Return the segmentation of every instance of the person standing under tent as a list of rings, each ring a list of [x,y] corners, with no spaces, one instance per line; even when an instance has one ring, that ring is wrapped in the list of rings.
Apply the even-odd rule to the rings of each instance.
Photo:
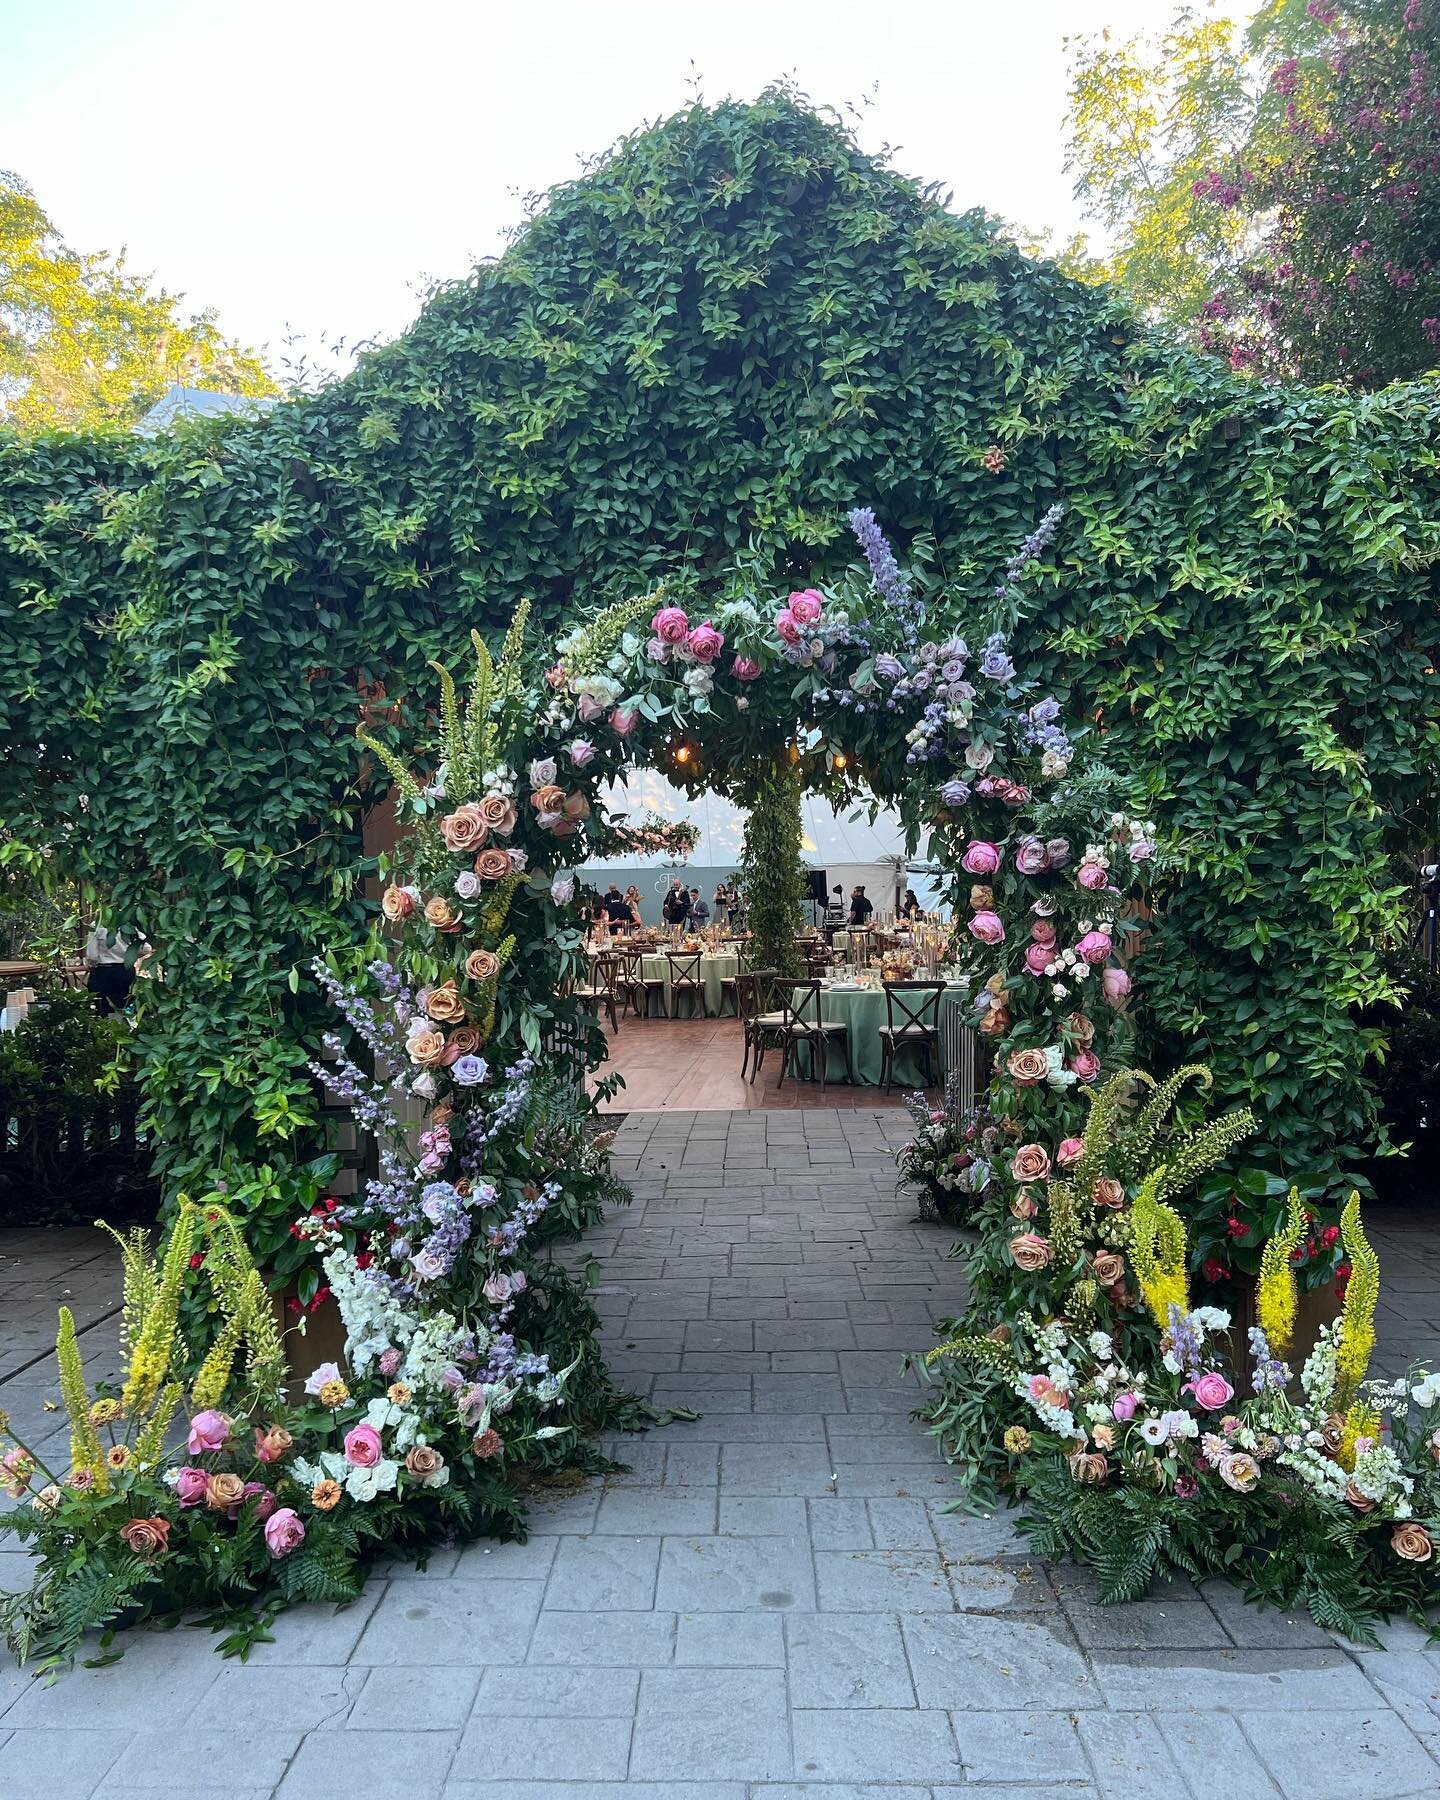
[[[900,916],[912,921],[922,916],[923,910],[920,902],[913,889],[906,886],[900,910]]]
[[[692,887],[689,891],[689,922],[702,931],[710,922],[711,910],[698,887]]]
[[[688,891],[677,878],[672,884],[664,899],[662,911],[666,924],[675,927],[684,925],[689,915],[690,907],[690,897]]]
[[[716,883],[712,903],[713,918],[716,924],[727,928],[731,922],[732,900],[731,891],[723,879]]]
[[[868,898],[863,884],[857,884],[852,891],[849,913],[849,924],[853,928],[866,926],[874,911],[873,903]]]
[[[628,911],[630,920],[636,928],[642,926],[643,922],[641,911],[641,896],[637,885],[630,884],[625,891],[624,898]]]
[[[127,963],[130,945],[120,934],[104,927],[97,922],[93,922],[86,942],[87,989],[96,996],[98,1013],[103,1017],[126,1008],[135,977],[135,967]]]

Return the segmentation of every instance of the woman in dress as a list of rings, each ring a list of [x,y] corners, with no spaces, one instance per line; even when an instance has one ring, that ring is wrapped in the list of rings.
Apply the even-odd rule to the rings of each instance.
[[[636,885],[630,884],[625,891],[624,898],[629,908],[630,918],[635,927],[640,927],[643,923],[641,912],[641,898],[639,889]]]
[[[716,884],[712,904],[712,917],[715,924],[722,927],[727,927],[731,924],[732,895],[723,879]]]

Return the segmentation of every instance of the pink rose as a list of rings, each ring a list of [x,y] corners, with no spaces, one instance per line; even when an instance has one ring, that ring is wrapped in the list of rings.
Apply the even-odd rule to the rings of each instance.
[[[1040,839],[1028,836],[1021,839],[1015,851],[1014,860],[1017,871],[1023,875],[1032,876],[1045,872],[1050,867],[1050,858],[1044,843]]]
[[[1051,869],[1058,870],[1064,868],[1071,861],[1071,851],[1068,839],[1056,837],[1045,841]]]
[[[787,608],[777,613],[775,620],[775,629],[780,638],[787,643],[794,644],[799,642],[801,635],[800,623]]]
[[[1154,845],[1147,841],[1142,839],[1131,843],[1128,850],[1129,859],[1134,865],[1149,860],[1154,854]]]
[[[307,1529],[298,1514],[291,1508],[279,1508],[265,1521],[264,1532],[266,1543],[272,1557],[278,1559],[287,1555],[298,1547],[305,1539]]]
[[[586,722],[592,722],[601,716],[604,709],[601,703],[589,694],[581,696],[577,704],[577,708],[580,718]]]
[[[1130,1392],[1123,1392],[1116,1397],[1111,1408],[1112,1415],[1119,1422],[1129,1422],[1137,1412],[1138,1402],[1136,1395]]]
[[[615,707],[608,716],[608,722],[617,735],[623,738],[628,737],[635,727],[638,715],[634,710]]]
[[[1092,966],[1098,966],[1105,963],[1112,951],[1112,941],[1106,933],[1099,931],[1091,931],[1084,934],[1075,947],[1077,953],[1084,961]]]
[[[195,1507],[204,1503],[208,1487],[208,1476],[204,1470],[191,1466],[184,1466],[176,1471],[175,1490],[181,1508]]]
[[[1085,861],[1079,868],[1076,879],[1081,887],[1090,891],[1099,891],[1105,889],[1109,882],[1108,871],[1101,865]]]
[[[1112,1005],[1116,1005],[1130,993],[1132,984],[1130,975],[1124,968],[1110,967],[1105,969],[1102,978],[1102,988],[1105,999]]]
[[[752,681],[759,678],[762,672],[760,663],[746,656],[736,655],[733,660],[731,672],[735,679],[742,681]]]
[[[217,1410],[206,1410],[194,1416],[191,1420],[187,1446],[190,1454],[194,1455],[222,1450],[230,1435],[231,1419]]]
[[[1001,859],[999,848],[993,843],[981,840],[971,840],[961,856],[961,867],[971,875],[987,875],[998,871]]]
[[[1066,1059],[1065,1067],[1074,1074],[1081,1083],[1090,1084],[1097,1078],[1100,1066],[1099,1059],[1093,1051],[1088,1049],[1080,1049]]]
[[[688,617],[682,608],[672,606],[659,609],[652,619],[651,628],[657,639],[666,644],[678,644],[686,638],[689,628]]]
[[[568,677],[563,664],[556,663],[545,672],[545,680],[552,689],[559,690],[565,687]]]
[[[372,1467],[382,1460],[382,1443],[378,1431],[369,1423],[361,1423],[352,1427],[344,1438],[344,1453],[347,1461],[356,1467]]]
[[[1229,1402],[1235,1393],[1233,1387],[1223,1375],[1217,1372],[1206,1372],[1185,1385],[1186,1390],[1192,1394],[1199,1406],[1208,1411],[1218,1410]]]
[[[790,593],[787,603],[788,609],[794,618],[803,625],[815,624],[819,619],[823,609],[823,597],[815,590],[804,590]]]
[[[1039,943],[1032,943],[1025,952],[1025,964],[1031,974],[1038,977],[1044,975],[1048,966],[1052,963],[1054,954],[1053,946]]]
[[[1045,946],[1052,946],[1056,940],[1056,929],[1052,921],[1047,918],[1039,918],[1032,925],[1030,934],[1034,943]]]
[[[686,640],[687,647],[697,662],[708,664],[714,661],[724,647],[725,637],[707,620],[690,631]]]
[[[1061,1141],[1056,1154],[1056,1161],[1061,1168],[1073,1167],[1083,1154],[1084,1147],[1081,1138],[1069,1137]]]
[[[1000,944],[1005,938],[1005,928],[998,914],[988,910],[982,910],[974,914],[970,920],[968,928],[971,934],[980,941],[991,946]]]
[[[256,1514],[263,1521],[268,1520],[276,1511],[278,1503],[275,1496],[263,1483],[249,1482],[244,1485],[242,1499],[253,1501]]]

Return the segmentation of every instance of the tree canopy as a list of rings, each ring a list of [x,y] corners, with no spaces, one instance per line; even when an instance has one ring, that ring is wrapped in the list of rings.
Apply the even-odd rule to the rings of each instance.
[[[82,252],[65,243],[28,184],[15,174],[0,170],[0,421],[26,433],[56,427],[74,430],[132,426],[173,382],[255,396],[273,394],[277,386],[260,356],[223,337],[214,310],[186,314],[182,299],[129,270],[123,253]]]

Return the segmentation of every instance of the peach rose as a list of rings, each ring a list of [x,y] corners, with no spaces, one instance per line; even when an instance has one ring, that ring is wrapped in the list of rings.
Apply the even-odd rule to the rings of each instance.
[[[1011,1177],[1018,1183],[1048,1179],[1051,1172],[1051,1161],[1048,1151],[1037,1143],[1026,1143],[1017,1149],[1011,1165]]]
[[[1009,1249],[1016,1266],[1025,1272],[1035,1272],[1049,1265],[1053,1254],[1049,1241],[1035,1232],[1022,1233],[1009,1241]]]
[[[1123,1208],[1125,1201],[1125,1191],[1122,1183],[1111,1177],[1098,1177],[1092,1188],[1092,1201],[1097,1207],[1117,1210]]]
[[[479,803],[479,812],[489,831],[502,836],[510,836],[518,820],[518,813],[514,800],[497,792],[485,796]]]
[[[1012,1201],[1009,1209],[1012,1215],[1018,1219],[1026,1220],[1033,1219],[1038,1214],[1039,1205],[1028,1189],[1021,1189]]]
[[[508,852],[495,847],[482,850],[474,863],[475,871],[486,881],[497,882],[508,876],[513,871]]]
[[[1100,1453],[1081,1453],[1072,1454],[1068,1459],[1072,1478],[1078,1483],[1090,1485],[1102,1483],[1108,1475],[1109,1466],[1107,1457]]]
[[[495,979],[499,973],[500,966],[498,958],[491,950],[480,948],[471,952],[467,958],[465,966],[465,973],[470,979],[479,982]]]
[[[212,1510],[224,1511],[239,1504],[244,1496],[245,1481],[237,1474],[232,1472],[221,1472],[211,1476],[208,1480],[205,1499],[206,1506]]]
[[[993,909],[994,903],[994,895],[993,888],[986,884],[975,884],[970,887],[969,898],[970,907],[974,911],[980,911]]]
[[[444,897],[437,896],[425,904],[424,913],[426,921],[435,928],[444,931],[458,929],[460,922],[459,916]]]
[[[480,849],[488,834],[488,828],[480,806],[472,802],[461,805],[453,812],[441,818],[439,824],[441,833],[447,847],[454,852],[467,853]]]
[[[432,1029],[423,1029],[414,1033],[407,1039],[406,1050],[412,1061],[422,1067],[440,1066],[446,1047],[446,1040],[443,1033]]]
[[[434,1485],[437,1478],[445,1468],[444,1460],[441,1454],[431,1446],[415,1445],[405,1456],[405,1468],[412,1478],[423,1485]]]
[[[1351,1480],[1344,1490],[1344,1499],[1353,1510],[1363,1515],[1372,1512],[1377,1504],[1374,1499],[1364,1494]]]
[[[441,1022],[458,1023],[465,1018],[465,1005],[459,994],[456,982],[452,978],[430,991],[425,1001],[425,1010],[430,1019]]]
[[[544,813],[561,812],[565,798],[564,790],[554,783],[548,783],[534,790],[530,797],[531,804],[537,812]]]
[[[1012,1051],[1007,1059],[1007,1070],[1018,1087],[1032,1087],[1038,1085],[1048,1077],[1049,1063],[1043,1050],[1033,1047]]]
[[[1431,1561],[1434,1548],[1431,1536],[1423,1526],[1413,1522],[1396,1524],[1392,1533],[1391,1547],[1395,1554],[1405,1560],[1419,1563]]]
[[[1008,1010],[1003,1007],[993,1007],[980,1017],[977,1028],[980,1034],[987,1037],[1000,1037],[1010,1028],[1011,1016]]]
[[[1112,1426],[1102,1424],[1094,1427],[1092,1434],[1095,1443],[1100,1450],[1112,1450],[1115,1442],[1115,1432]]]
[[[1095,1280],[1104,1289],[1112,1288],[1124,1279],[1125,1271],[1124,1257],[1113,1251],[1100,1251],[1095,1254],[1092,1260],[1092,1267]]]
[[[478,1029],[468,1025],[462,1025],[455,1028],[447,1038],[444,1051],[439,1061],[439,1066],[451,1067],[462,1057],[476,1054],[481,1046],[482,1040]]]
[[[264,1431],[257,1427],[254,1431],[255,1452],[259,1460],[264,1463],[271,1463],[281,1460],[293,1445],[293,1437],[284,1427],[273,1425]]]
[[[1096,1033],[1096,1027],[1088,1017],[1080,1013],[1071,1013],[1066,1020],[1066,1028],[1079,1046],[1087,1048],[1093,1043]]]
[[[133,1518],[120,1528],[119,1534],[130,1550],[143,1559],[148,1560],[166,1552],[171,1521],[160,1516],[145,1518]]]
[[[387,887],[382,897],[381,906],[384,917],[391,922],[399,922],[411,916],[416,908],[413,893],[405,888],[392,885]]]

